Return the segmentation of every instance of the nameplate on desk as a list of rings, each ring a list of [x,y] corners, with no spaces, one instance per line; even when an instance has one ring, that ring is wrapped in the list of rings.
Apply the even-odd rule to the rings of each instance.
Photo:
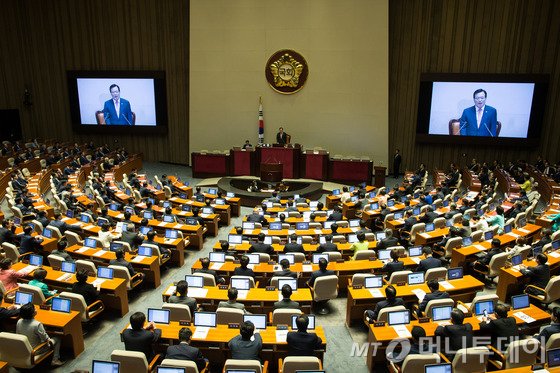
[[[228,290],[228,285],[218,285],[218,289],[221,290]]]
[[[276,333],[276,341],[277,343],[281,343],[286,342],[287,334],[288,334],[288,330],[281,330],[277,328]]]
[[[144,256],[139,255],[135,257],[131,260],[131,261],[135,263],[139,263],[143,261],[144,257]]]
[[[418,257],[410,257],[410,258],[414,263],[419,264],[421,259]]]
[[[162,227],[166,225],[168,223],[165,222],[161,222],[157,224],[158,227]]]
[[[189,321],[185,320],[179,320],[179,325],[182,326],[190,326],[191,323]]]
[[[375,327],[384,327],[386,323],[384,322],[386,321],[376,321],[378,322],[374,322],[373,325]]]
[[[402,286],[406,285],[406,282],[404,281],[400,281],[402,282],[397,282],[396,285],[398,286]]]
[[[483,245],[477,244],[476,244],[472,246],[480,251],[485,251],[486,249]]]
[[[49,305],[45,305],[43,304],[39,306],[41,310],[50,310],[50,306]]]
[[[506,234],[511,237],[516,238],[520,237],[521,236],[513,232],[509,232],[509,233]]]
[[[560,253],[556,251],[554,251],[547,254],[550,256],[556,258],[560,258]]]
[[[84,246],[74,251],[77,253],[83,253],[90,249],[91,248],[87,247]]]
[[[266,291],[276,291],[276,287],[274,286],[266,286]]]
[[[372,297],[377,298],[383,298],[385,297],[381,292],[379,289],[368,289]]]
[[[405,325],[396,325],[392,327],[400,338],[409,338],[411,337],[411,333],[410,332]]]
[[[438,283],[443,287],[443,288],[447,290],[453,289],[456,287],[447,281],[442,281]]]
[[[419,323],[426,323],[430,322],[430,318],[428,317],[420,317],[418,320]]]
[[[512,314],[514,315],[514,316],[520,319],[524,322],[527,323],[531,323],[536,321],[537,320],[523,312],[519,311]]]
[[[530,232],[532,231],[522,228],[518,228],[518,231],[520,231],[526,234],[532,233]]]
[[[413,289],[412,291],[417,297],[420,302],[422,302],[426,294],[426,292],[421,289]]]
[[[195,331],[192,336],[193,339],[206,339],[207,336],[210,328],[208,327],[196,327]]]
[[[215,270],[220,270],[223,264],[224,263],[212,263],[210,267],[210,269]]]
[[[352,285],[353,289],[361,289],[362,287],[362,285],[353,285],[353,287]]]
[[[339,257],[336,261],[336,263],[344,263],[345,262],[344,259],[340,258]]]

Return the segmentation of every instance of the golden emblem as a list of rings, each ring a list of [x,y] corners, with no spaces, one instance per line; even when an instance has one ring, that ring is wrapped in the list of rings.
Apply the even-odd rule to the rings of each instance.
[[[304,58],[297,52],[289,50],[282,50],[277,52],[268,60],[265,73],[267,80],[273,89],[280,93],[289,94],[297,92],[302,88],[307,78],[308,72],[307,64]]]

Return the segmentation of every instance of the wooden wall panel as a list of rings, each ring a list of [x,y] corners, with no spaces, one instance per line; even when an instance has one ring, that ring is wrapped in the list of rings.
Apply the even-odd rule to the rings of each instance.
[[[389,43],[390,78],[389,101],[389,146],[390,154],[398,147],[403,155],[404,168],[415,168],[421,161],[432,167],[445,167],[452,161],[469,162],[472,157],[489,161],[493,160],[534,159],[539,153],[555,162],[559,160],[560,120],[560,45],[558,41],[560,37],[560,2],[553,0],[504,0],[482,1],[454,0],[394,0],[389,3],[390,38]],[[416,144],[415,139],[419,83],[420,73],[543,73],[550,74],[548,102],[543,125],[541,145],[537,149],[524,150],[508,147],[503,148],[468,146]]]
[[[189,0],[83,0],[79,1],[65,0],[50,1],[34,0],[7,0],[3,2],[0,18],[2,33],[0,40],[0,107],[20,108],[24,137],[59,138],[63,140],[87,141],[92,140],[98,143],[119,144],[134,152],[143,152],[146,159],[183,163],[188,163],[188,140]],[[77,135],[73,133],[70,119],[66,77],[66,70],[165,70],[167,75],[167,87],[169,131],[167,135],[146,137],[133,135],[121,136]],[[26,85],[30,87],[33,95],[33,106],[27,109],[23,107],[21,98]]]

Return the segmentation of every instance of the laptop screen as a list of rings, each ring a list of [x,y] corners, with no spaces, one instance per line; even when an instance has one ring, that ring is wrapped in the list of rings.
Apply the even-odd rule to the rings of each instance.
[[[381,276],[369,276],[364,279],[364,284],[365,288],[381,288],[383,285],[383,277]]]
[[[253,222],[243,222],[242,224],[242,228],[245,230],[251,230],[255,229],[255,223]]]
[[[239,290],[249,290],[250,288],[250,281],[249,279],[239,278],[232,278],[230,281],[230,286],[231,288],[235,288]]]
[[[392,199],[391,199],[387,201],[387,206],[389,207],[393,207],[395,205],[395,201]]]
[[[260,256],[257,254],[245,254],[249,259],[249,264],[255,264],[255,265],[260,263]]]
[[[447,220],[446,221],[446,227],[452,227],[454,225],[454,221],[453,219],[449,219]]]
[[[413,215],[419,215],[421,212],[421,208],[419,207],[415,207],[417,208],[413,208]]]
[[[217,189],[215,188],[209,188],[207,193],[212,195],[216,195],[217,193]]]
[[[488,231],[484,232],[484,234],[485,240],[489,240],[493,238],[494,234],[494,232],[492,231]]]
[[[113,277],[113,270],[112,268],[104,267],[98,267],[97,270],[97,277],[100,278],[112,279]]]
[[[424,272],[414,272],[416,273],[412,273],[408,274],[408,284],[410,285],[414,285],[424,283]]]
[[[433,364],[425,365],[425,373],[452,373],[452,364],[448,363],[444,363],[442,364]]]
[[[205,214],[213,214],[214,212],[213,208],[211,207],[203,207],[202,209],[202,213]]]
[[[296,291],[297,289],[297,279],[278,279],[278,289],[282,289],[284,285],[288,285],[291,287],[292,291]]]
[[[43,257],[39,255],[36,255],[32,254],[30,255],[29,256],[29,264],[35,266],[41,266],[43,262]]]
[[[340,193],[340,189],[334,189],[332,192],[333,195],[339,195]]]
[[[333,221],[326,221],[323,223],[323,227],[326,229],[330,229],[332,224],[335,222]]]
[[[191,205],[187,204],[183,204],[185,205],[182,205],[182,211],[188,212],[191,211],[191,207],[192,209]]]
[[[146,226],[143,226],[139,228],[139,231],[141,234],[148,235],[146,234],[152,230],[151,228]]]
[[[168,239],[177,239],[178,237],[178,231],[170,229],[166,229],[165,234],[165,238]]]
[[[390,253],[391,255],[391,250],[379,250],[378,253],[378,259],[381,260],[387,260],[391,259]]]
[[[48,228],[44,228],[42,234],[44,237],[48,238],[52,238],[52,230]]]
[[[202,288],[204,285],[204,278],[200,276],[188,275],[185,276],[185,281],[188,283],[189,287],[200,288]]]
[[[441,307],[432,307],[432,320],[435,321],[449,320],[451,317],[452,306],[443,306]]]
[[[409,249],[409,257],[414,257],[422,255],[422,246],[411,246]]]
[[[314,330],[315,328],[315,315],[307,315],[309,320],[308,328],[306,329],[310,330]],[[292,328],[293,330],[297,330],[297,325],[296,321],[298,316],[296,315],[292,315]]]
[[[226,195],[227,198],[233,198],[235,197],[235,193],[233,192],[227,192]]]
[[[214,200],[214,203],[217,205],[226,205],[226,200],[221,198],[218,198]]]
[[[72,210],[67,210],[66,212],[66,216],[69,218],[73,218],[74,216],[74,211]]]
[[[294,264],[295,262],[295,255],[293,254],[278,254],[278,262],[280,263],[283,259],[287,259],[290,263],[290,265]]]
[[[388,324],[391,325],[398,325],[409,324],[410,320],[410,315],[408,310],[404,310],[406,311],[401,311],[389,312],[388,317]]]
[[[492,300],[487,300],[489,301],[485,301],[477,302],[475,305],[475,315],[478,316],[483,315],[485,310],[489,314],[495,313],[494,312],[494,304]]]
[[[242,235],[233,234],[229,234],[228,237],[228,242],[231,244],[241,244],[242,242]]]
[[[448,271],[448,279],[450,280],[459,279],[463,277],[463,268],[461,267],[456,267],[454,268],[449,268]]]
[[[379,205],[376,201],[375,203],[371,203],[370,205],[370,209],[372,210],[376,210],[379,209]]]
[[[15,298],[15,304],[22,305],[32,302],[33,302],[33,294],[19,291],[16,291]]]
[[[504,233],[506,233],[506,234],[511,232],[512,231],[512,227],[511,224],[507,224],[506,226],[505,224],[503,231],[504,229]]]
[[[84,214],[81,214],[80,218],[81,222],[86,223],[90,223],[90,219],[88,215]]]
[[[435,229],[434,223],[427,223],[425,226],[425,231],[428,232],[434,231]]]
[[[123,248],[123,244],[119,243],[111,242],[110,245],[110,251],[114,251],[112,252],[119,250]]]
[[[216,325],[216,313],[214,312],[194,312],[194,326],[209,327],[215,327]]]
[[[225,253],[219,252],[213,252],[209,253],[209,259],[211,262],[224,263],[225,261]]]
[[[549,349],[547,352],[547,359],[548,367],[555,367],[560,366],[560,348],[557,348],[553,349]]]
[[[164,201],[162,205],[163,208],[171,207],[172,205],[171,206],[171,202],[167,201]]]
[[[462,244],[463,246],[467,246],[472,245],[472,238],[470,237],[464,237],[462,240]]]
[[[314,253],[313,252],[312,259],[312,263],[314,264],[318,264],[320,259],[323,258],[325,258],[325,260],[329,261],[329,256],[328,254]]]
[[[139,246],[138,251],[138,255],[143,256],[149,257],[152,256],[152,249],[151,247],[143,246]]]
[[[148,311],[148,321],[151,322],[162,324],[169,324],[170,320],[170,311],[166,309],[155,309],[149,308]]]
[[[91,238],[86,238],[84,241],[84,246],[91,248],[96,248],[97,244],[97,241],[95,239]]]
[[[272,245],[272,236],[265,236],[265,238],[263,242],[265,243],[263,244]]]
[[[523,295],[512,296],[512,307],[514,310],[529,307],[530,303],[529,302],[529,296],[526,294],[521,294]]]
[[[349,234],[347,238],[347,239],[349,243],[353,243],[358,241],[357,234]]]
[[[556,249],[560,248],[560,240],[554,240],[553,242],[552,240],[551,246],[553,250],[558,250]]]
[[[120,206],[117,204],[113,203],[109,205],[109,209],[113,211],[118,211]]]
[[[309,207],[312,208],[317,208],[318,204],[318,201],[310,201],[309,203]]]
[[[198,221],[197,219],[192,217],[189,217],[185,219],[185,223],[188,225],[198,225]]]
[[[394,214],[394,218],[395,220],[399,220],[403,218],[403,214],[402,212],[398,212]]]
[[[181,367],[163,366],[158,366],[156,370],[156,373],[186,373],[186,369],[188,368]]]
[[[309,223],[305,222],[300,222],[296,223],[296,229],[299,230],[308,230],[309,228]]]
[[[98,217],[97,224],[99,226],[103,226],[105,224],[109,224],[109,221],[108,220],[104,218]]]
[[[377,232],[376,234],[375,232],[376,240],[376,241],[380,241],[386,238],[386,233],[384,232]]]
[[[145,211],[143,214],[143,218],[148,219],[153,219],[153,213],[150,211]]]
[[[75,273],[76,271],[76,263],[68,261],[63,261],[61,264],[61,271],[69,273]]]
[[[164,215],[163,217],[163,221],[167,223],[171,223],[176,221],[175,220],[174,216],[170,215]]]
[[[282,230],[282,223],[280,222],[273,222],[269,224],[269,230]]]
[[[522,259],[521,255],[518,254],[511,257],[511,261],[512,265],[517,266],[515,265],[520,265],[522,263]]]
[[[71,307],[71,300],[66,298],[56,297],[52,299],[52,303],[51,310],[59,312],[70,313]]]
[[[119,373],[120,371],[120,363],[118,362],[106,361],[97,360],[93,360],[92,363],[92,373]]]
[[[266,314],[253,314],[249,315],[247,314],[243,316],[243,320],[244,322],[249,321],[253,323],[255,327],[255,329],[262,330],[266,329],[267,319]]]

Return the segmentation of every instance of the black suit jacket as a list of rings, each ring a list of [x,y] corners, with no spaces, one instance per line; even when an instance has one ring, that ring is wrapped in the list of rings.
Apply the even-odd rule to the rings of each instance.
[[[443,264],[441,260],[437,258],[432,257],[428,257],[427,259],[421,260],[416,270],[417,272],[426,271],[429,269],[441,267],[443,266]]]
[[[272,246],[268,244],[258,242],[253,244],[252,244],[250,248],[249,249],[249,253],[265,253],[270,255],[274,254],[274,250]]]
[[[529,277],[531,284],[544,289],[548,283],[550,279],[550,270],[549,265],[545,264],[526,268],[521,270],[522,274]]]
[[[404,302],[402,298],[396,298],[393,300],[388,300],[388,299],[378,302],[375,307],[373,311],[368,310],[367,313],[368,317],[369,317],[374,320],[377,320],[379,313],[384,308],[397,306],[404,305]]]
[[[276,142],[279,144],[283,145],[287,143],[287,134],[284,132],[280,133],[279,131],[276,136]]]
[[[87,283],[83,283],[75,282],[72,287],[72,292],[83,296],[85,301],[88,306],[99,299],[99,294],[96,289],[92,284]]]
[[[303,245],[296,243],[295,243],[289,242],[291,243],[287,243],[284,247],[284,253],[291,253],[298,252],[306,254],[305,253],[305,251]]]
[[[287,269],[285,270],[281,270],[273,272],[273,277],[286,277],[297,278],[297,273],[290,270],[291,269]]]
[[[199,371],[203,369],[206,365],[206,360],[203,356],[199,349],[191,346],[186,343],[179,343],[181,344],[169,346],[167,349],[165,359],[187,360],[195,362]]]
[[[414,224],[418,223],[418,221],[415,217],[411,216],[405,220],[404,225],[403,227],[404,231],[410,232]]]
[[[343,220],[343,214],[340,212],[334,212],[326,219],[329,221],[339,221]]]
[[[382,269],[382,271],[386,272],[387,273],[387,277],[389,278],[393,272],[399,271],[403,271],[404,269],[404,263],[399,261],[396,262],[392,261],[387,263],[386,263]]]
[[[255,277],[255,274],[252,269],[248,268],[236,267],[234,271],[234,275],[245,276]]]
[[[159,339],[161,335],[161,330],[156,328],[153,332],[143,329],[138,331],[131,329],[125,329],[122,335],[125,346],[125,350],[130,351],[134,351],[143,352],[146,356],[149,363],[154,356],[153,344]]]
[[[419,305],[418,311],[420,312],[424,312],[429,301],[437,299],[444,299],[449,298],[449,294],[447,292],[443,292],[439,290],[429,293],[427,293],[422,301]]]
[[[446,339],[450,349],[455,352],[460,349],[465,348],[469,348],[473,346],[473,338],[472,325],[467,323],[468,324],[454,325],[438,326],[435,331],[435,336],[440,336]],[[453,353],[449,355],[455,355]]]
[[[382,240],[377,244],[376,249],[377,250],[384,250],[394,246],[398,246],[399,244],[398,239],[394,237],[390,237]]]
[[[288,356],[314,356],[314,350],[319,349],[321,346],[322,342],[321,338],[314,333],[301,332],[289,332],[287,335],[288,352]]]
[[[493,248],[487,252],[484,257],[483,257],[478,261],[481,263],[488,266],[493,256],[502,252],[503,251],[499,248]]]
[[[503,318],[492,320],[491,319],[489,323],[483,322],[480,323],[480,329],[490,335],[492,339],[492,345],[502,351],[505,351],[509,342],[500,341],[498,346],[498,338],[508,338],[510,342],[514,337],[519,336],[519,331],[516,322],[515,318],[511,317],[506,317],[508,318]]]
[[[27,235],[22,235],[21,238],[21,245],[19,249],[20,254],[22,254],[26,252],[39,252],[43,251],[41,244],[41,241],[37,241],[34,237]]]
[[[322,244],[318,247],[316,251],[317,253],[330,252],[334,252],[338,251],[338,248],[336,244],[331,242],[327,242],[323,244]]]
[[[440,216],[436,213],[432,211],[427,211],[420,219],[421,222],[428,223],[432,223],[435,219],[439,217]]]
[[[544,342],[540,345],[544,345],[553,334],[560,333],[560,323],[550,323],[552,324],[548,326],[544,328],[543,328],[537,337],[537,339],[541,340],[541,338],[544,338]]]
[[[320,271],[322,270],[313,271],[308,282],[309,286],[313,286],[316,279],[320,277],[332,275],[333,275],[337,274],[333,271],[331,270]]]

